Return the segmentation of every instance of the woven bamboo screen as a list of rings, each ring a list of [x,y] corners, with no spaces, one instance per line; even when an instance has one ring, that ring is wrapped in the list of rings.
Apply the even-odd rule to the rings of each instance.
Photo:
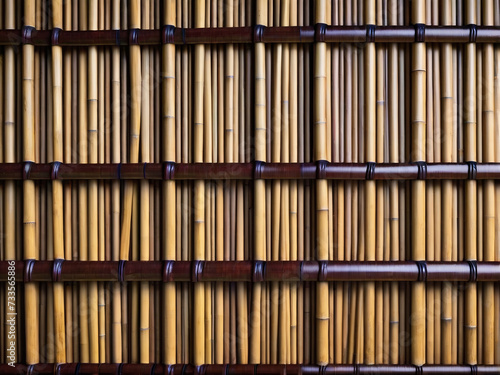
[[[500,44],[500,0],[315,0],[0,0],[0,8],[0,280],[0,368],[2,373],[85,374],[231,374],[500,373],[500,183]]]

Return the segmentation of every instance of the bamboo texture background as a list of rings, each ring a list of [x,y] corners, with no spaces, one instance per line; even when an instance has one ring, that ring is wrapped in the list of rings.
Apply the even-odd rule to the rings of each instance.
[[[4,46],[0,50],[0,162],[71,163],[224,163],[260,161],[282,163],[326,161],[338,163],[483,162],[500,162],[500,46],[496,44],[454,43],[316,43],[306,44],[244,44],[179,46],[65,47]],[[500,184],[495,181],[321,181],[299,180],[91,181],[0,181],[0,260],[273,260],[357,260],[500,261]],[[17,363],[103,362],[220,364],[224,363],[303,364],[500,364],[500,286],[498,282],[262,282],[93,282],[17,283]],[[500,25],[500,0],[342,0],[71,0],[0,0],[0,29],[21,29],[25,24],[45,31],[57,27],[67,30],[158,29],[167,24],[185,28],[200,27],[336,25]],[[0,363],[7,363],[7,288],[1,287],[0,300]]]

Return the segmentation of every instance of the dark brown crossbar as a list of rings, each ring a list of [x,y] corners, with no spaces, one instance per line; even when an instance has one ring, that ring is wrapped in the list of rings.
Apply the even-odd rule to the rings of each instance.
[[[179,28],[171,26],[166,26],[161,29],[147,30],[134,29],[128,30],[70,31],[57,29],[49,30],[39,30],[29,27],[13,30],[0,30],[0,45],[11,45],[32,44],[36,46],[50,46],[55,45],[71,47],[86,46],[124,46],[132,44],[145,45],[157,45],[171,43],[179,45],[188,44],[204,44],[253,43],[257,42],[270,43],[312,43],[316,41],[322,41],[330,43],[363,43],[369,41],[379,43],[412,43],[416,41],[438,43],[497,43],[500,39],[500,28],[492,26],[426,26],[422,25],[414,26],[329,26],[323,27],[311,26],[268,27],[259,25],[252,27],[194,28]]]
[[[154,180],[221,180],[284,179],[307,180],[321,179],[336,180],[461,180],[471,179],[484,180],[500,179],[500,163],[428,163],[423,162],[406,164],[388,163],[330,163],[321,161],[316,163],[265,163],[261,162],[245,163],[171,163],[103,164],[75,164],[51,163],[39,164],[30,162],[18,163],[0,163],[0,180],[84,180],[88,179],[111,180],[149,179]]]
[[[50,375],[54,374],[65,375],[74,374],[85,375],[89,374],[126,375],[218,375],[222,374],[229,375],[259,374],[278,375],[307,375],[320,374],[324,375],[337,374],[382,374],[421,375],[462,374],[500,374],[500,365],[425,365],[421,366],[407,365],[330,365],[323,366],[313,365],[269,365],[265,364],[255,365],[230,364],[222,365],[206,365],[196,366],[189,364],[166,365],[162,364],[132,364],[128,363],[120,364],[105,363],[101,364],[91,363],[76,363],[58,364],[48,363],[28,366],[23,364],[19,364],[13,367],[0,363],[0,373],[5,374],[29,374]]]
[[[16,280],[22,282],[66,282],[89,281],[152,281],[175,282],[203,282],[220,281],[229,282],[242,281],[247,282],[280,281],[410,281],[454,281],[471,282],[500,281],[500,262],[485,262],[467,261],[461,262],[423,261],[291,261],[67,261],[61,260],[51,261],[25,260],[23,261],[0,261],[0,281],[7,281],[9,266],[14,266]]]

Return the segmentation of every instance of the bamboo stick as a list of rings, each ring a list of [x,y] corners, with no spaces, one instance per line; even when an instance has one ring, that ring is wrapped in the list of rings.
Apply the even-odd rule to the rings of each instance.
[[[483,55],[482,108],[483,136],[483,161],[492,163],[495,159],[494,140],[494,94],[493,47],[490,43],[483,46]],[[484,182],[484,198],[483,202],[484,206],[483,211],[484,219],[483,258],[486,262],[495,260],[495,206],[493,203],[495,200],[494,182],[490,180]],[[494,363],[494,285],[490,283],[486,283],[483,287],[483,363],[488,364]],[[485,0],[482,4],[483,10],[483,17],[482,21],[483,25],[493,25],[493,2],[489,0]]]
[[[23,45],[23,99],[25,104],[23,113],[24,161],[35,161],[34,128],[34,109],[33,105],[34,93],[34,66],[33,62],[34,50],[33,45]],[[39,362],[39,336],[37,320],[38,285],[28,282],[25,286],[26,341],[27,347],[26,358],[27,364],[34,364]],[[12,105],[6,104],[5,121],[4,138],[6,142],[5,162],[14,162],[13,152],[14,136],[12,131],[6,131],[14,128],[13,110],[14,90],[13,84],[14,74],[14,51],[10,46],[5,49],[6,87],[5,97],[8,101],[12,100]],[[36,246],[35,231],[35,185],[33,181],[26,180],[23,185],[25,206],[23,215],[24,231],[24,259],[35,259]],[[24,19],[25,25],[34,27],[35,1],[25,1]],[[5,213],[10,215],[5,217],[13,217],[13,206],[9,211],[9,200],[14,204],[14,183],[10,182],[6,187]],[[5,26],[7,29],[14,28],[14,1],[6,1],[6,22]],[[11,242],[14,238],[14,227],[11,231],[6,227],[6,234],[11,236]],[[13,252],[15,246],[9,247],[9,242],[6,242],[6,248]]]
[[[162,157],[164,161],[175,161],[175,155],[176,151],[175,144],[176,135],[175,122],[175,88],[176,82],[175,49],[174,45],[168,44],[163,47],[162,71],[163,91],[163,144],[168,146],[164,147]],[[166,363],[171,364],[175,364],[176,345],[176,329],[175,325],[176,317],[175,283],[168,283],[163,286],[164,302],[164,311],[166,311],[164,322],[164,334],[166,338],[164,348],[163,357]],[[163,183],[163,188],[164,204],[168,206],[164,208],[165,217],[164,222],[164,233],[169,240],[165,241],[162,258],[166,260],[175,260],[176,239],[176,220],[175,216],[176,186],[175,181],[168,181]],[[164,5],[164,21],[166,25],[176,26],[176,7],[175,0],[169,0]]]
[[[413,103],[412,110],[412,131],[413,135],[412,154],[412,161],[418,161],[425,160],[425,144],[424,140],[426,111],[425,103],[426,71],[426,52],[424,43],[417,43],[413,45],[412,78],[413,87],[412,92]],[[412,284],[412,319],[411,324],[412,346],[411,360],[413,364],[420,365],[425,364],[425,284],[419,282]],[[425,219],[425,181],[413,181],[412,186],[412,259],[417,260],[425,260],[425,255]],[[425,23],[425,2],[421,0],[413,3],[412,8],[412,23]]]
[[[326,47],[325,43],[320,42],[315,44],[315,63],[314,67],[315,87],[314,97],[315,102],[314,113],[315,160],[326,160],[326,105],[325,101],[326,81],[325,61]],[[317,283],[316,318],[316,345],[317,355],[316,360],[319,365],[326,365],[328,362],[328,321],[329,317],[328,306],[328,283],[324,282]],[[328,260],[328,242],[327,238],[328,232],[327,181],[319,179],[316,183],[316,209],[317,231],[316,237],[317,251],[317,260]],[[316,4],[316,10],[315,19],[317,23],[325,23],[326,2],[323,0],[318,0]]]

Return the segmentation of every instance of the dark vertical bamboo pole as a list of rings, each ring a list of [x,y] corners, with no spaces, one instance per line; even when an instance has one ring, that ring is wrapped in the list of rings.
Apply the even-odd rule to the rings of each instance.
[[[376,128],[376,72],[375,68],[376,64],[375,43],[367,43],[364,50],[364,118],[365,134],[364,138],[365,146],[365,162],[375,162],[377,145]],[[376,220],[376,185],[374,181],[366,181],[364,188],[364,205],[365,209],[364,213],[365,235],[365,260],[372,261],[376,259],[376,230],[375,226]],[[375,364],[375,282],[367,282],[364,286],[364,360],[366,364]],[[366,1],[364,5],[365,7],[365,24],[374,26],[376,13],[375,2]]]
[[[52,68],[53,110],[53,153],[55,162],[63,162],[63,126],[62,85],[62,48],[59,46],[52,46]],[[64,283],[53,283],[54,305],[55,345],[55,360],[59,363],[66,362],[66,356],[64,306]],[[52,186],[53,200],[53,226],[54,248],[54,260],[65,259],[64,246],[63,213],[63,186],[62,181],[53,181]],[[52,4],[52,23],[54,28],[62,29],[63,10],[61,1],[55,0]]]
[[[326,104],[325,100],[326,84],[326,70],[325,66],[326,52],[326,43],[318,41],[315,45],[314,72],[314,114],[313,116],[314,128],[315,161],[327,160],[326,149]],[[326,365],[328,362],[329,351],[328,340],[328,320],[329,316],[328,305],[328,282],[318,282],[316,289],[316,362],[320,365]],[[326,180],[316,180],[316,214],[317,226],[316,230],[317,260],[328,260],[328,195],[327,197],[328,184]],[[326,23],[326,0],[318,0],[316,3],[316,10],[315,19],[316,23]]]
[[[494,132],[494,73],[493,44],[485,44],[483,47],[482,109],[483,133],[483,162],[495,162]],[[483,261],[495,261],[495,198],[494,181],[488,179],[484,184],[483,212],[484,218],[483,224],[484,228]],[[483,364],[494,364],[494,287],[493,283],[484,283],[483,289]],[[486,26],[493,25],[493,0],[485,0],[482,2],[483,12],[482,24]]]
[[[425,161],[425,147],[426,101],[425,97],[426,91],[426,48],[425,43],[415,43],[412,47],[413,58],[412,67],[412,161]],[[412,283],[411,306],[412,313],[411,326],[411,362],[416,365],[424,365],[425,359],[425,284],[421,282]],[[413,181],[412,186],[412,260],[425,260],[425,181]],[[413,24],[425,23],[425,0],[417,0],[412,5],[412,20]]]
[[[469,43],[465,46],[464,113],[464,127],[465,161],[477,161],[476,140],[476,70],[476,47],[475,43]],[[465,293],[466,307],[464,324],[465,358],[465,362],[472,365],[477,364],[477,287],[476,283],[469,283],[466,287]],[[465,212],[466,219],[465,244],[465,256],[467,260],[477,260],[477,183],[473,180],[468,180],[465,184],[465,195],[466,199]],[[476,24],[477,22],[475,1],[470,0],[466,0],[465,11],[465,24]]]
[[[266,162],[266,134],[267,130],[266,115],[266,80],[265,47],[265,43],[255,43],[255,50],[255,149],[255,160],[258,161]],[[266,205],[265,180],[256,180],[254,183],[254,205],[255,209],[254,220],[255,236],[254,247],[254,260],[259,261],[266,261]],[[249,363],[257,364],[262,362],[261,353],[261,307],[262,283],[254,283],[253,290],[252,329],[250,339]],[[256,20],[257,25],[267,26],[267,3],[263,0],[258,0]]]
[[[171,44],[163,45],[162,65],[163,99],[162,107],[163,111],[162,125],[163,127],[163,153],[162,157],[164,161],[175,162],[176,149],[175,145],[176,133],[176,129],[175,125],[176,117],[175,108],[176,104],[175,97],[175,88],[176,84],[175,73],[176,68],[175,45]],[[164,231],[164,242],[162,258],[166,260],[175,260],[176,240],[176,217],[175,213],[176,205],[176,186],[175,181],[167,181],[163,183]],[[164,303],[163,308],[165,312],[164,325],[164,341],[163,357],[166,364],[174,364],[176,361],[176,300],[175,283],[166,283],[163,287]],[[164,3],[164,21],[166,25],[176,26],[176,5],[175,0],[166,0]]]
[[[203,162],[203,138],[204,132],[203,113],[204,57],[204,45],[195,45],[194,99],[194,163]],[[205,361],[205,342],[204,338],[205,330],[205,286],[201,283],[194,284],[194,314],[193,359],[195,365],[202,365]],[[194,214],[194,260],[205,260],[205,182],[201,180],[195,181]],[[205,26],[205,0],[197,0],[195,13],[196,15],[195,27],[199,28]]]
[[[34,128],[34,46],[25,44],[23,48],[23,134],[24,161],[35,161]],[[34,364],[39,362],[39,345],[38,316],[38,285],[34,283],[25,283],[26,345],[26,363]],[[26,180],[23,185],[24,197],[24,211],[23,215],[24,233],[24,260],[36,259],[35,207],[35,183],[31,180]],[[6,103],[4,138],[7,143],[5,158],[5,162],[14,162],[13,152],[14,142],[14,133],[6,130],[14,128],[13,113],[13,106],[9,107]],[[6,85],[5,99],[14,100],[14,87],[8,83],[13,84],[14,74],[14,49],[8,46],[5,51]],[[35,27],[35,0],[25,0],[24,21],[26,26]],[[8,1],[6,9],[6,29],[14,28],[14,1]],[[13,193],[14,189],[14,182],[10,182],[6,190],[12,190],[10,194],[6,194],[6,201],[12,199],[11,204],[15,202]],[[6,213],[11,215],[7,217],[16,217],[6,208]],[[14,233],[6,233],[11,235],[13,241]],[[14,245],[8,251],[14,251]],[[6,242],[6,246],[10,243]]]
[[[120,80],[120,48],[116,46],[111,50],[112,80],[111,93],[112,97],[111,120],[111,133],[112,137],[111,144],[112,149],[111,160],[114,164],[121,162],[121,149],[120,138],[121,134],[120,123],[121,119]],[[112,284],[113,316],[113,323],[112,328],[113,342],[112,353],[110,354],[111,362],[118,363],[122,363],[122,347],[124,344],[122,341],[122,320],[121,309],[123,308],[121,297],[121,287],[119,281]],[[111,220],[112,230],[112,260],[117,261],[120,255],[120,213],[121,209],[120,188],[120,181],[112,181],[112,216]],[[120,29],[120,0],[113,0],[112,7],[112,17],[111,28],[114,30]]]

